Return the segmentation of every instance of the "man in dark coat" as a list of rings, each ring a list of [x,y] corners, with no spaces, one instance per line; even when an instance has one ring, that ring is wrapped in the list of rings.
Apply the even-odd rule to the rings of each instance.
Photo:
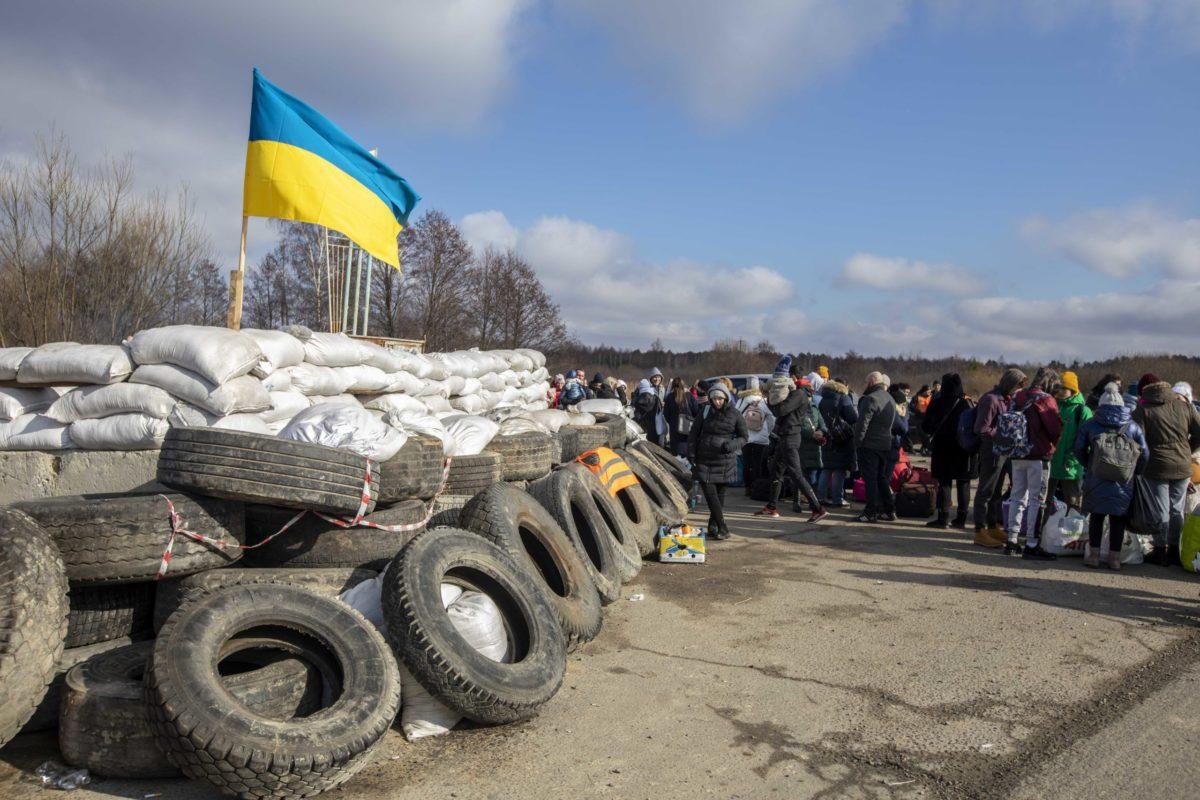
[[[648,440],[656,444],[661,444],[661,438],[657,428],[657,420],[662,411],[662,402],[648,379],[642,379],[636,387],[632,403],[634,420],[643,430]]]
[[[1152,374],[1145,374],[1138,383],[1139,404],[1131,417],[1143,429],[1150,453],[1143,476],[1149,492],[1148,498],[1155,525],[1153,533],[1154,551],[1151,555],[1152,562],[1165,565],[1178,562],[1178,547],[1184,519],[1186,493],[1191,473],[1191,453],[1200,447],[1200,417],[1192,404],[1172,390],[1171,385]]]
[[[943,375],[941,393],[930,402],[922,422],[927,444],[932,453],[931,472],[938,482],[937,517],[927,525],[936,528],[946,528],[951,524],[957,528],[965,528],[970,504],[970,482],[973,470],[973,458],[959,443],[957,433],[959,418],[972,405],[965,395],[961,377],[956,372]],[[957,512],[953,522],[948,521],[952,487],[957,491]]]
[[[1020,369],[1010,368],[1003,373],[997,385],[981,397],[977,406],[973,432],[979,439],[979,478],[973,505],[976,545],[995,548],[1004,547],[1007,542],[1007,534],[1001,527],[1001,501],[1003,480],[1008,462],[1007,456],[992,452],[992,441],[995,435],[998,417],[1009,410],[1014,394],[1027,383],[1027,376]]]
[[[755,514],[779,518],[778,503],[784,476],[788,475],[808,502],[810,510],[809,522],[814,524],[828,515],[805,476],[802,467],[799,454],[806,424],[811,426],[812,405],[809,393],[799,388],[789,377],[776,375],[768,383],[767,399],[769,408],[776,419],[772,437],[775,441],[775,447],[770,466],[772,479],[771,497],[767,505]]]
[[[844,485],[846,473],[856,469],[856,464],[853,435],[853,425],[858,421],[858,413],[854,402],[850,399],[848,385],[841,379],[833,379],[823,383],[819,408],[826,425],[828,436],[822,448],[822,470],[817,493],[824,507],[841,507],[845,506]]]
[[[864,481],[866,493],[866,507],[854,521],[868,523],[896,520],[887,463],[892,449],[897,410],[894,401],[888,392],[889,382],[881,372],[872,372],[867,377],[866,389],[858,404],[859,417],[854,427],[854,438],[859,465]]]
[[[607,384],[602,373],[598,372],[593,377],[592,381],[589,387],[594,399],[617,399],[617,396],[612,387]]]
[[[747,426],[741,414],[734,405],[729,390],[719,382],[708,390],[709,401],[691,427],[688,440],[688,456],[693,465],[693,476],[700,482],[710,514],[708,524],[710,538],[718,540],[728,539],[730,534],[722,511],[726,486],[737,480],[737,456],[748,439]]]

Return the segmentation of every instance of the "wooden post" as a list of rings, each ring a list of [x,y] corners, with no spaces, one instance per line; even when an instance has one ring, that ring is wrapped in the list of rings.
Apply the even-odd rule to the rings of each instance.
[[[227,325],[230,329],[240,330],[243,302],[244,272],[245,266],[248,217],[243,215],[241,232],[238,268],[230,272],[229,303]]]

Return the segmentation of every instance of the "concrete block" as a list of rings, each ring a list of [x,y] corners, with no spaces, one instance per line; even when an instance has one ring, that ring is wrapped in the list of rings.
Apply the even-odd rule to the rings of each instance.
[[[0,451],[0,505],[22,500],[65,495],[162,490],[155,480],[159,450],[131,451],[104,451],[69,450],[53,452],[33,451]]]

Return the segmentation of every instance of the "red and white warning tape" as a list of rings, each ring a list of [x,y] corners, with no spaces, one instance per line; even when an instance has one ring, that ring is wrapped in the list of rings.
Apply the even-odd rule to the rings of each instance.
[[[160,495],[166,501],[171,530],[155,579],[160,580],[167,574],[176,538],[182,536],[207,546],[223,550],[234,549],[245,551],[261,547],[282,534],[309,513],[341,528],[366,527],[396,533],[408,532],[424,527],[433,516],[436,502],[446,487],[453,457],[447,457],[444,461],[442,476],[438,490],[430,500],[424,518],[418,522],[395,525],[385,525],[365,519],[371,503],[371,460],[367,460],[364,481],[359,508],[351,521],[314,511],[300,510],[277,531],[250,546],[227,539],[216,539],[188,529],[173,503],[167,495]]]

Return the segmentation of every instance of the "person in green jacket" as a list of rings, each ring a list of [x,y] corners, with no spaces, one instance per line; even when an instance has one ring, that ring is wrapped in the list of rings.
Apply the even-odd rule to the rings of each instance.
[[[1084,423],[1093,416],[1093,412],[1087,405],[1079,390],[1078,375],[1070,370],[1061,374],[1062,388],[1057,399],[1062,427],[1062,432],[1052,460],[1045,517],[1052,512],[1050,505],[1058,489],[1068,506],[1079,510],[1082,503],[1082,481],[1086,468],[1077,458],[1074,445],[1077,432]]]

